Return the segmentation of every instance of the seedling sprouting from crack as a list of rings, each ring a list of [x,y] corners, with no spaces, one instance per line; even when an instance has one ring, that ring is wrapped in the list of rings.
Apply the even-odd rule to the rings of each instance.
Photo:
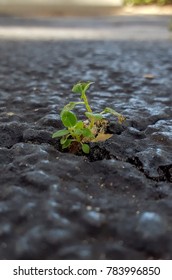
[[[79,82],[72,87],[72,92],[79,94],[81,101],[77,102],[71,102],[64,106],[60,114],[61,120],[65,128],[54,133],[53,132],[52,138],[61,137],[60,142],[62,146],[62,149],[70,148],[76,146],[82,149],[83,152],[87,154],[90,152],[89,142],[97,142],[104,141],[110,138],[114,134],[108,134],[106,133],[108,122],[104,117],[105,114],[109,113],[117,117],[120,124],[125,120],[125,117],[114,110],[108,107],[105,108],[102,112],[98,113],[94,113],[91,108],[87,99],[86,92],[93,83],[94,82]],[[83,121],[82,120],[78,120],[76,115],[72,110],[78,105],[84,105],[86,110],[85,115],[87,119]]]

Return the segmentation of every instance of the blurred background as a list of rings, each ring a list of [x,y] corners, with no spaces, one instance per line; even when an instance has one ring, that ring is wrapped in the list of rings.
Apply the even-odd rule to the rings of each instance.
[[[172,22],[172,0],[0,0],[0,39],[45,40],[83,39],[94,40],[140,40],[155,39],[162,40],[171,38]]]
[[[161,14],[162,12],[166,14],[171,13],[170,5],[172,5],[172,0],[0,0],[0,15],[12,15],[39,16],[76,15],[106,15],[110,15],[118,13],[151,13],[155,14],[156,13]]]

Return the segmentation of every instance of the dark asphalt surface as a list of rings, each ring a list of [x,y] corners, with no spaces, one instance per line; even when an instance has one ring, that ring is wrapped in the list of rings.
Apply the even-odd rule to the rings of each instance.
[[[0,179],[0,259],[172,259],[172,254],[172,191],[171,187],[172,177],[172,85],[171,73],[172,49],[171,33],[167,30],[169,17],[113,17],[96,19],[44,19],[0,18]],[[104,143],[91,145],[91,152],[89,156],[79,156],[61,152],[58,141],[51,138],[51,134],[62,127],[59,117],[60,109],[67,103],[78,98],[71,91],[72,85],[80,80],[90,80],[95,82],[88,95],[92,107],[98,112],[108,105],[127,117],[125,124],[121,126],[111,117],[110,131],[115,135]],[[83,119],[83,112],[77,109],[78,116]]]

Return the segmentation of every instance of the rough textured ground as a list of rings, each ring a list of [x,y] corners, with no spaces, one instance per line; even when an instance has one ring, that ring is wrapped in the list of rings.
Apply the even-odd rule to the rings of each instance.
[[[172,97],[172,44],[171,40],[152,41],[151,37],[144,41],[118,40],[84,40],[48,41],[0,40],[0,47],[0,188],[0,259],[172,259],[172,144]],[[64,104],[78,97],[70,92],[71,86],[79,80],[93,80],[95,84],[89,94],[91,105],[98,111],[107,106],[113,107],[127,117],[125,124],[121,126],[111,117],[110,131],[114,133],[113,137],[104,143],[92,145],[90,156],[78,156],[60,151],[58,141],[52,140],[51,134],[62,127],[59,118],[59,113]],[[3,19],[7,24],[9,19]],[[82,117],[82,111],[77,113]]]

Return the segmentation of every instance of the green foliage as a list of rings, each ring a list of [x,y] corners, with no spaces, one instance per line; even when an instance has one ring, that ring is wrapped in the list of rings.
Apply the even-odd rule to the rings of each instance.
[[[94,82],[79,82],[72,87],[72,92],[80,94],[80,99],[84,101],[76,102],[71,102],[64,106],[60,114],[61,120],[65,128],[54,133],[53,132],[52,138],[56,138],[61,137],[60,142],[62,149],[71,148],[73,144],[79,143],[82,150],[86,155],[90,152],[90,148],[87,143],[91,142],[95,142],[104,141],[110,138],[113,134],[107,134],[103,130],[104,120],[104,114],[109,113],[117,117],[119,122],[122,123],[125,119],[125,117],[118,113],[114,110],[108,107],[107,107],[100,113],[93,113],[93,112],[89,104],[87,99],[86,92],[93,83]],[[83,120],[78,120],[76,114],[71,111],[78,105],[84,105],[86,109],[85,114],[88,120],[81,121]]]
[[[117,112],[115,110],[108,107],[107,107],[100,113],[103,114],[109,113],[117,117],[118,118],[118,122],[121,123],[123,123],[125,121],[125,117]]]
[[[65,127],[71,127],[75,126],[75,125],[77,122],[77,118],[75,114],[73,112],[69,111],[63,110],[61,114],[61,118],[62,122]]]
[[[89,154],[90,150],[90,148],[88,144],[82,144],[82,151],[87,154]]]
[[[66,130],[60,130],[56,132],[52,135],[52,138],[62,137],[63,136],[69,134],[69,131],[65,129]]]
[[[89,88],[94,82],[79,82],[73,86],[72,91],[72,92],[76,93],[80,93],[82,96],[83,91],[85,94],[86,92]]]
[[[104,117],[100,114],[94,114],[90,112],[85,112],[86,117],[91,120],[93,119],[96,120],[100,120]]]
[[[172,0],[124,0],[124,4],[129,5],[152,5],[150,4],[157,5],[167,5],[172,4]]]

